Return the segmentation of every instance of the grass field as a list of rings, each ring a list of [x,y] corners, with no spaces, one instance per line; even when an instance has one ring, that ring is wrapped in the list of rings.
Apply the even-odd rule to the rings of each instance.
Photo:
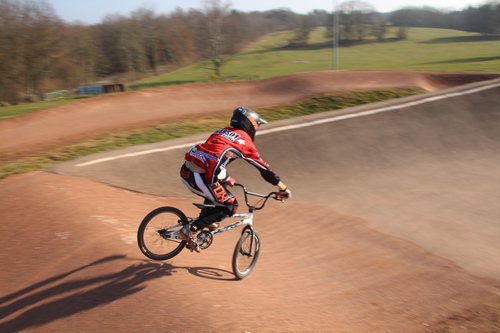
[[[408,70],[431,71],[469,71],[500,72],[500,39],[485,37],[475,33],[443,29],[409,28],[408,40],[393,41],[394,31],[386,35],[391,41],[380,43],[368,39],[365,44],[339,48],[339,70]],[[247,47],[245,51],[235,57],[222,68],[222,79],[238,79],[265,78],[298,72],[333,70],[333,55],[331,42],[324,38],[324,28],[319,28],[311,34],[310,46],[298,49],[285,48],[290,35],[288,31],[271,34],[258,42]],[[202,63],[162,76],[136,82],[129,87],[143,88],[151,85],[155,86],[199,82],[207,82],[213,73],[202,67],[210,67]]]
[[[81,97],[83,96],[72,96],[65,99],[60,99],[55,101],[51,101],[32,103],[22,104],[5,107],[0,108],[0,120],[10,118],[37,111],[57,106],[71,102],[77,100],[84,98],[88,98],[90,96]]]

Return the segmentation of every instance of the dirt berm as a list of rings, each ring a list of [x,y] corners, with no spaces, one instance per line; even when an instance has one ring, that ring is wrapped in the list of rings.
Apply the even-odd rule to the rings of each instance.
[[[177,177],[183,153],[191,143],[205,139],[203,135],[86,157],[47,170],[10,177],[0,182],[1,217],[0,332],[406,332],[496,332],[500,330],[500,235],[498,195],[500,188],[499,150],[500,142],[500,80],[496,79],[442,90],[403,99],[273,123],[262,128],[255,141],[262,155],[293,191],[294,197],[284,204],[273,202],[256,214],[254,226],[261,235],[262,249],[258,264],[250,276],[238,282],[231,275],[231,255],[240,232],[232,231],[218,236],[211,247],[200,254],[185,251],[167,263],[147,260],[139,251],[134,238],[139,221],[151,210],[162,205],[176,206],[193,216],[196,212],[190,196]],[[234,177],[253,191],[273,191],[252,167],[238,161],[229,167]],[[211,102],[217,112],[231,109],[223,99],[218,109],[215,97]],[[234,102],[250,101],[255,95],[235,94]],[[372,71],[361,81],[362,72],[355,72],[361,83],[372,80]],[[145,95],[135,94],[137,104],[147,104]],[[335,78],[349,82],[351,72],[345,72]],[[119,100],[119,94],[108,99]]]
[[[251,108],[288,103],[318,94],[340,91],[378,89],[397,87],[418,87],[431,91],[473,82],[491,79],[500,77],[500,73],[464,72],[409,72],[387,71],[324,71],[292,74],[258,81],[172,86],[111,95],[103,95],[90,99],[81,100],[43,111],[0,121],[0,159],[14,155],[25,154],[41,148],[72,143],[85,139],[128,129],[133,129],[192,116],[212,114],[226,114],[238,106],[244,105]]]

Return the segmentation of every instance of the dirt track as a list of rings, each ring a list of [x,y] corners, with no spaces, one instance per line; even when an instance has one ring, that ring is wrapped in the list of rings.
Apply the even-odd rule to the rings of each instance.
[[[294,191],[294,199],[284,205],[274,203],[256,216],[256,226],[261,235],[263,247],[257,268],[246,280],[234,281],[229,269],[232,250],[238,236],[237,232],[224,233],[211,248],[198,255],[185,252],[165,263],[150,262],[139,253],[134,240],[137,224],[148,211],[162,205],[174,205],[194,215],[194,209],[176,177],[178,151],[174,151],[98,164],[81,171],[71,163],[54,171],[95,179],[141,191],[165,193],[165,198],[131,192],[85,179],[40,172],[10,177],[0,182],[1,213],[0,298],[0,332],[80,332],[84,331],[155,332],[423,332],[499,332],[500,284],[484,267],[457,263],[432,245],[437,237],[449,247],[460,243],[464,226],[469,228],[469,238],[462,239],[466,252],[491,254],[498,250],[497,244],[484,243],[485,236],[496,237],[498,228],[485,222],[497,220],[494,196],[499,175],[494,166],[498,164],[497,100],[485,93],[477,95],[470,106],[465,101],[473,96],[459,97],[451,109],[447,101],[438,102],[446,112],[433,116],[433,110],[421,106],[414,112],[403,112],[323,125],[299,132],[260,135],[257,140],[262,153]],[[320,81],[328,74],[312,73],[305,75],[308,80],[282,78],[283,100],[301,99],[308,85],[327,87],[331,82]],[[448,211],[441,215],[443,207],[471,212],[478,218],[470,220],[467,215],[454,228]],[[233,95],[234,101],[248,106],[256,92],[249,89]],[[147,110],[156,110],[144,93],[126,95]],[[235,175],[250,182],[259,180],[243,167],[236,166]],[[435,223],[429,216],[438,216],[443,223],[441,232],[433,234],[428,227]],[[231,109],[223,99],[219,109],[215,98],[210,102],[213,113]],[[384,73],[387,86],[408,86],[408,80],[388,82],[392,74]],[[483,200],[486,195],[492,196],[482,211],[477,211],[472,203]],[[354,72],[360,82],[371,82],[372,73]],[[479,102],[489,111],[482,113],[470,112]],[[344,72],[344,82],[355,82],[351,72]],[[57,110],[48,112],[40,118],[57,115]],[[421,81],[421,76],[413,74],[413,82]],[[132,114],[133,122],[140,123],[137,114]],[[110,96],[108,102],[118,100],[120,96]],[[449,122],[454,111],[458,120]],[[259,183],[258,190],[270,189]],[[36,141],[29,149],[41,147]],[[195,92],[183,87],[191,97]]]
[[[199,114],[224,114],[238,106],[257,107],[287,103],[303,99],[318,94],[338,91],[401,87],[419,87],[429,91],[500,77],[499,73],[400,72],[384,71],[329,71],[298,73],[259,81],[190,85],[158,88],[116,95],[104,95],[88,100],[83,100],[64,105],[41,112],[34,113],[21,117],[0,121],[0,156],[31,152],[34,149],[77,142],[81,140],[128,129],[137,128]]]

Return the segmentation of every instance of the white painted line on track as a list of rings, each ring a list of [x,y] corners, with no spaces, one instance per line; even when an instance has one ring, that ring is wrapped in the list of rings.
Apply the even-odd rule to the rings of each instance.
[[[171,150],[183,148],[187,148],[193,146],[196,142],[195,143],[191,143],[180,145],[173,146],[162,148],[155,149],[142,151],[134,153],[130,153],[116,156],[99,159],[87,162],[81,163],[76,165],[76,167],[81,167],[95,164],[108,161],[124,158],[128,157],[132,157],[139,156],[152,153],[163,152]]]
[[[330,118],[299,124],[291,125],[265,130],[261,130],[256,133],[257,135],[261,135],[307,127],[333,122],[354,118],[371,115],[388,111],[396,110],[444,99],[471,94],[485,90],[495,88],[500,86],[500,83],[498,83],[454,93],[450,93],[426,98],[416,101],[365,111],[356,113],[334,116]],[[93,160],[75,165],[77,167],[82,167],[119,159],[144,155],[152,153],[163,152],[177,149],[188,148],[199,142],[193,142],[180,145],[171,146],[163,148],[154,149],[131,153],[110,157]]]

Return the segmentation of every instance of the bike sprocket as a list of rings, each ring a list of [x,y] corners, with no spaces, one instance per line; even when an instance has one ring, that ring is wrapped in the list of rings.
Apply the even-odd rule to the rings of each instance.
[[[213,236],[210,232],[206,231],[202,231],[197,235],[199,247],[203,250],[209,248],[213,241]]]

